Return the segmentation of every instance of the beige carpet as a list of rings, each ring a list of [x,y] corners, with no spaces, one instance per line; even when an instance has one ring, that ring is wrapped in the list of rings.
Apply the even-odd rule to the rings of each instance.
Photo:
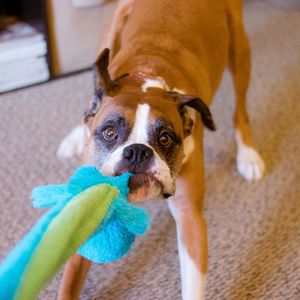
[[[300,300],[300,99],[300,11],[275,7],[260,1],[249,1],[245,7],[247,28],[249,32],[253,51],[253,74],[249,97],[249,106],[255,140],[266,162],[268,171],[265,177],[258,183],[248,184],[237,174],[235,167],[235,149],[231,122],[233,106],[233,97],[229,74],[225,74],[222,86],[214,102],[213,110],[218,127],[217,133],[207,133],[205,145],[206,151],[206,164],[207,192],[205,213],[208,221],[209,237],[209,269],[207,291],[207,299],[216,300],[279,300]],[[1,259],[39,217],[40,212],[32,209],[28,195],[33,187],[40,184],[64,182],[78,162],[59,162],[54,155],[60,139],[80,120],[91,86],[91,72],[82,74],[0,96],[0,255]],[[180,299],[180,282],[174,223],[169,214],[166,204],[162,202],[153,202],[146,205],[152,214],[153,227],[146,237],[139,238],[132,251],[125,259],[109,265],[94,265],[83,290],[82,299],[129,300]],[[56,276],[39,299],[56,299],[60,276]]]

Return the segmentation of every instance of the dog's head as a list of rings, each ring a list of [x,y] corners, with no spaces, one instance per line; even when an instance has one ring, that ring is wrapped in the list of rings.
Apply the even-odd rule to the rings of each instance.
[[[191,133],[193,122],[187,113],[185,107],[190,106],[199,112],[205,125],[214,130],[214,124],[207,106],[198,98],[158,89],[150,89],[145,94],[139,86],[122,84],[127,74],[115,80],[111,79],[108,72],[108,58],[109,52],[106,48],[101,54],[95,65],[95,92],[89,107],[85,113],[85,121],[89,129],[89,134],[87,146],[87,154],[90,160],[103,174],[115,176],[127,172],[133,173],[129,183],[130,190],[129,199],[134,202],[151,199],[167,198],[175,193],[175,178],[181,166],[183,155],[183,140]]]

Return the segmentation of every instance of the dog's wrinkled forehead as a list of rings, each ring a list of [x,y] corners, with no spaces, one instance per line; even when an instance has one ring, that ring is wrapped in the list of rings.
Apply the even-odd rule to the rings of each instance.
[[[185,137],[191,133],[192,124],[185,114],[185,107],[191,107],[200,113],[204,125],[211,130],[215,130],[215,126],[209,109],[204,101],[198,97],[186,94],[181,94],[177,92],[164,90],[166,88],[152,88],[148,85],[146,89],[143,83],[142,87],[128,72],[114,79],[112,79],[108,71],[109,59],[109,49],[104,49],[97,60],[93,67],[94,71],[94,96],[89,107],[85,113],[85,122],[90,127],[91,120],[93,120],[99,109],[106,102],[106,105],[119,105],[126,109],[132,109],[133,105],[137,109],[138,104],[148,103],[151,106],[153,116],[157,111],[159,115],[162,111],[164,119],[170,120],[175,118],[173,124],[183,125]],[[106,98],[114,98],[114,101],[103,101]],[[151,93],[147,90],[150,87]]]
[[[103,101],[99,110],[95,116],[92,126],[93,130],[103,132],[103,129],[107,127],[117,127],[118,131],[122,131],[124,135],[123,139],[119,139],[120,142],[125,142],[130,135],[132,142],[148,144],[152,138],[153,139],[155,134],[159,134],[163,130],[167,131],[175,135],[175,139],[181,139],[183,134],[181,120],[176,106],[173,102],[160,99],[162,101],[156,101],[159,99],[142,99],[134,95],[121,95],[114,97],[114,102],[109,99]]]

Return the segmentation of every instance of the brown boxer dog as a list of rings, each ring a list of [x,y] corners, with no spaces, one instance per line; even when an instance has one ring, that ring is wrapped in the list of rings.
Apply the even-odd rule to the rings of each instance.
[[[206,224],[203,215],[204,181],[203,148],[203,128],[216,129],[208,107],[219,84],[225,67],[229,66],[232,74],[236,97],[236,109],[234,117],[236,132],[238,171],[249,181],[257,180],[262,176],[264,169],[263,161],[254,148],[251,137],[246,109],[246,94],[250,73],[250,58],[248,41],[243,24],[241,0],[208,1],[188,0],[173,1],[169,0],[122,0],[119,4],[109,28],[105,32],[102,41],[102,52],[94,66],[95,76],[94,96],[85,114],[85,124],[75,129],[63,142],[59,150],[59,155],[67,157],[84,149],[84,162],[95,165],[103,174],[116,175],[126,172],[131,172],[129,200],[133,202],[155,199],[167,199],[172,215],[176,221],[182,284],[182,299],[187,300],[195,300],[204,299],[207,264],[207,239]],[[78,299],[90,262],[76,254],[68,263],[65,270],[59,299]],[[82,141],[86,134],[85,147]]]

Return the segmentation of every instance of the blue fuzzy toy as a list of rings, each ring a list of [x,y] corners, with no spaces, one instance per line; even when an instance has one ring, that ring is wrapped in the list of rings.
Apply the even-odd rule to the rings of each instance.
[[[126,254],[135,240],[135,236],[144,234],[150,226],[149,214],[142,208],[135,206],[127,202],[128,188],[128,181],[131,175],[127,173],[117,177],[103,176],[95,167],[84,166],[77,169],[66,185],[48,185],[35,188],[32,192],[33,206],[37,208],[47,208],[52,207],[35,225],[11,252],[0,265],[0,296],[7,300],[14,299],[26,300],[35,298],[40,290],[51,277],[55,275],[71,255],[76,252],[93,262],[100,263],[111,262],[120,258]]]

